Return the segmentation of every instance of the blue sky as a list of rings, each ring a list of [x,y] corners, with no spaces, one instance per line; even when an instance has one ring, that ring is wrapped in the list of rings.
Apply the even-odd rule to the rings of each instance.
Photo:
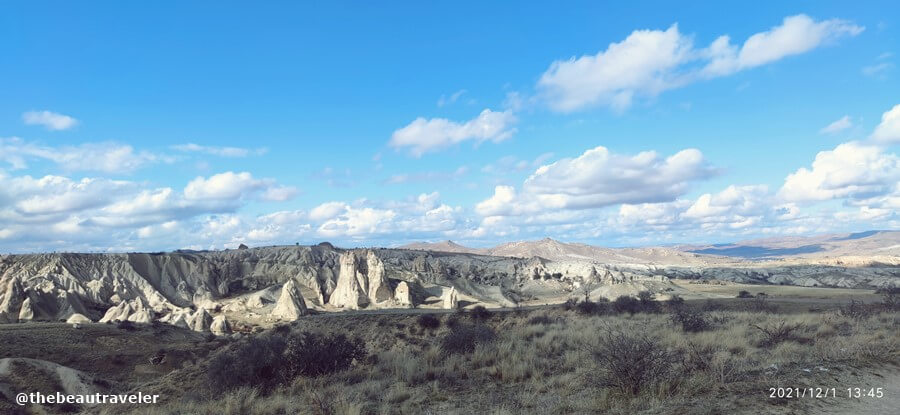
[[[724,241],[753,237],[900,228],[900,162],[896,153],[900,135],[898,48],[897,6],[891,3],[777,2],[722,6],[715,3],[570,4],[480,2],[371,4],[272,2],[251,5],[225,2],[159,2],[149,6],[114,2],[19,2],[2,5],[0,23],[0,252],[206,248],[329,240],[345,245],[396,245],[415,240],[451,239],[475,245],[545,237],[615,246]]]

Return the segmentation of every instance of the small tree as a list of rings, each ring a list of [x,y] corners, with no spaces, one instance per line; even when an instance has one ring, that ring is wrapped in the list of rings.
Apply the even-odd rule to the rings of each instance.
[[[579,287],[579,291],[584,297],[584,302],[590,302],[590,296],[591,292],[598,288],[598,284],[596,280],[592,279],[589,277],[584,277],[581,279],[581,283]]]

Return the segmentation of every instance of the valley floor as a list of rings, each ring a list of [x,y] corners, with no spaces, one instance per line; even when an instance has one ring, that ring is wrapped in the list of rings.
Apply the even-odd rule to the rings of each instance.
[[[307,316],[293,323],[237,339],[211,336],[160,324],[129,327],[91,323],[77,328],[57,323],[0,324],[0,356],[12,370],[0,375],[0,413],[183,414],[369,414],[422,413],[567,414],[608,413],[687,414],[747,413],[757,414],[874,413],[897,407],[900,358],[900,314],[894,306],[877,305],[874,294],[800,290],[800,298],[766,296],[749,299],[726,298],[670,303],[637,303],[634,315],[614,303],[527,308],[506,311],[477,309],[466,312],[420,314],[347,312]],[[127,391],[160,394],[159,405],[42,406],[20,407],[10,401],[10,394],[22,391],[52,392],[64,388],[59,375],[26,359],[48,361],[78,371],[83,387],[102,392],[122,393]],[[837,398],[770,398],[770,388],[811,388],[836,388]],[[844,398],[847,387],[882,388],[883,398]],[[353,354],[352,343],[333,336],[340,334],[359,339],[363,354]],[[849,298],[863,298],[871,304],[847,307]],[[336,363],[313,374],[309,371],[331,358]],[[753,285],[753,295],[771,288]]]

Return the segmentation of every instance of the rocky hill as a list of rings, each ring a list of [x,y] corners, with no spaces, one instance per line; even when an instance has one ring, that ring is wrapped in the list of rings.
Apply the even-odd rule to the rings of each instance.
[[[612,298],[647,290],[658,293],[678,292],[669,279],[676,278],[830,287],[880,287],[900,284],[900,260],[894,256],[821,258],[814,260],[742,261],[663,248],[609,249],[547,240],[506,244],[486,251],[461,252],[405,249],[339,249],[327,243],[311,246],[283,246],[217,251],[153,253],[89,254],[67,253],[0,256],[0,324],[25,320],[64,321],[72,323],[129,321],[141,323],[160,322],[218,334],[300,318],[311,310],[332,311],[366,309],[443,308],[481,304],[491,307],[560,302],[577,294],[585,284],[590,284],[591,296]],[[464,247],[447,242],[438,247],[464,251]]]

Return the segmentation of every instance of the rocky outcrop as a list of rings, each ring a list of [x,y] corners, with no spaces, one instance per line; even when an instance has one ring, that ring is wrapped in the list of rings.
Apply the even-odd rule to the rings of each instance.
[[[69,317],[66,321],[66,323],[71,324],[85,324],[92,323],[91,319],[81,314],[76,313]]]
[[[5,291],[0,294],[0,323],[14,323],[18,321],[21,307],[25,297],[24,289],[18,278],[11,278],[6,284]]]
[[[373,251],[368,251],[366,259],[367,264],[365,277],[368,283],[367,286],[369,302],[372,304],[378,304],[387,302],[391,300],[393,296],[388,282],[386,278],[384,263],[377,257]]]
[[[212,322],[210,326],[210,330],[213,334],[218,335],[224,335],[231,334],[232,331],[229,323],[224,315],[220,315],[215,317]]]
[[[358,264],[357,259],[353,252],[349,251],[340,256],[340,272],[338,276],[336,288],[329,299],[328,303],[333,306],[341,308],[354,309],[358,309],[367,305],[369,300],[363,288],[360,284],[360,280],[357,276],[358,272]]]
[[[405,281],[401,281],[397,286],[394,293],[394,302],[397,307],[406,308],[413,308],[414,306],[413,300],[411,294],[409,285]]]
[[[289,280],[282,288],[279,298],[271,314],[274,317],[283,320],[294,321],[307,314],[308,310],[304,300],[299,289],[296,285],[293,280]]]
[[[455,287],[451,287],[450,289],[445,291],[442,298],[443,309],[458,309],[458,294]]]
[[[284,292],[284,286],[293,281],[285,301],[287,319],[298,315],[300,295],[289,295],[293,291],[307,293],[308,300],[328,310],[368,308],[408,307],[414,299],[437,298],[436,306],[455,307],[459,305],[442,287],[455,286],[455,295],[500,306],[513,290],[524,298],[536,299],[574,289],[574,283],[587,277],[610,290],[611,295],[647,286],[660,293],[672,287],[670,279],[714,279],[741,282],[829,287],[874,288],[900,285],[900,260],[893,256],[875,259],[827,258],[815,263],[780,261],[727,263],[717,262],[675,265],[659,261],[644,264],[628,262],[641,256],[663,254],[650,252],[618,252],[614,263],[594,262],[579,249],[557,253],[551,240],[543,252],[554,258],[538,255],[525,258],[446,252],[427,252],[398,249],[371,249],[341,250],[329,245],[267,247],[218,251],[181,251],[168,253],[0,255],[0,323],[27,320],[64,321],[76,314],[106,322],[115,321],[149,322],[161,315],[160,321],[207,331],[212,323],[209,312],[227,311],[231,317],[245,311],[268,310]],[[94,310],[108,309],[103,315]]]
[[[211,326],[213,320],[210,314],[204,309],[200,308],[188,319],[187,323],[189,328],[192,330],[200,332],[210,331]]]
[[[30,298],[26,297],[21,306],[18,316],[18,321],[28,321],[34,319],[34,311],[32,307]]]
[[[122,321],[129,321],[137,323],[151,323],[155,314],[149,309],[141,298],[137,298],[133,300],[124,302],[107,310],[103,317],[98,322],[103,323]]]

